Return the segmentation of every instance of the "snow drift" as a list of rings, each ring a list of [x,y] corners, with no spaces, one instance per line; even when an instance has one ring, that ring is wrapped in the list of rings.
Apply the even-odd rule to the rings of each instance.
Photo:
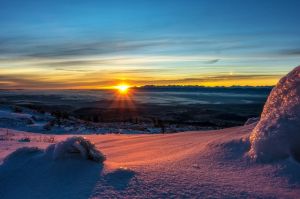
[[[51,155],[52,155],[53,159],[60,159],[68,157],[73,157],[75,154],[75,156],[79,154],[82,158],[102,163],[103,162],[105,161],[106,157],[96,148],[94,144],[93,144],[88,140],[82,137],[76,136],[68,138],[65,140],[53,145],[50,145],[46,150],[46,154]]]
[[[265,105],[259,122],[252,132],[250,137],[251,147],[249,154],[253,159],[264,161],[271,161],[289,157],[291,156],[298,160],[300,159],[300,83],[300,65],[280,80],[269,96]]]

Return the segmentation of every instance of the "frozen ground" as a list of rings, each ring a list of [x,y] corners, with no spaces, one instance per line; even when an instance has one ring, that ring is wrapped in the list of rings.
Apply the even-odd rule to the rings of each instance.
[[[72,135],[54,135],[54,141],[45,135],[22,132],[11,130],[1,129],[0,154],[1,161],[0,172],[0,198],[119,198],[146,198],[277,198],[297,198],[300,194],[300,165],[292,158],[266,164],[260,163],[250,160],[246,154],[250,148],[248,138],[255,124],[215,131],[191,132],[160,135],[87,135],[86,138],[94,143],[98,149],[106,155],[107,160],[102,164],[91,161],[74,158],[59,160],[54,160],[43,155],[42,149],[8,156],[18,148],[28,146],[43,149],[49,145],[65,139]],[[25,137],[30,138],[30,142],[18,141]]]

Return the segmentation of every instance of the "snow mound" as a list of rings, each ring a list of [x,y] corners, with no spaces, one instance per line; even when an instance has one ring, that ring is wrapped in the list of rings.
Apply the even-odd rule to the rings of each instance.
[[[83,160],[80,158],[68,158],[58,161],[52,159],[52,153],[48,154],[44,150],[37,147],[31,147],[24,147],[20,148],[8,155],[0,166],[0,199],[7,199],[18,198],[27,199],[38,198],[49,199],[80,198],[88,198],[96,184],[99,180],[102,174],[103,164],[99,164],[91,161]]]
[[[75,156],[79,154],[82,158],[90,160],[97,162],[103,163],[106,159],[105,155],[104,155],[96,148],[94,144],[93,144],[88,140],[82,137],[75,136],[67,139],[56,144],[52,145],[51,145],[46,149],[46,153],[47,155],[51,155],[54,159],[63,159],[67,157],[71,157]]]
[[[300,85],[300,65],[280,80],[269,96],[265,105],[259,122],[252,132],[250,137],[251,147],[249,154],[251,158],[262,161],[272,161],[293,156],[296,160],[300,160]]]

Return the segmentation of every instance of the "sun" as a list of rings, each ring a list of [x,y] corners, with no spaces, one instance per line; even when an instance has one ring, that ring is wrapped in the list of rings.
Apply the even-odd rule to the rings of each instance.
[[[127,93],[130,87],[131,86],[129,86],[125,84],[121,84],[114,87],[117,89],[118,89],[118,91],[122,94],[123,94]]]

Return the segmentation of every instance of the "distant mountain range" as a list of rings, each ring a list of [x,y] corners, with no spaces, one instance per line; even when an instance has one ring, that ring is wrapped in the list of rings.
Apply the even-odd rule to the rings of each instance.
[[[170,91],[174,92],[178,91],[191,92],[226,92],[243,93],[248,92],[253,93],[262,93],[269,94],[273,87],[274,86],[238,86],[224,87],[220,86],[216,87],[194,86],[190,86],[172,85],[163,86],[149,85],[144,85],[146,86],[136,87],[132,87],[132,89],[134,89],[146,91]]]

